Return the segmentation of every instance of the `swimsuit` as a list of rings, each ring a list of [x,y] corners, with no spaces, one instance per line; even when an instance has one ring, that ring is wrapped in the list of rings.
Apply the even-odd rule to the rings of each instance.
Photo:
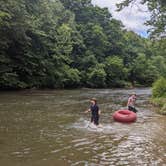
[[[96,105],[91,105],[90,109],[92,114],[91,117],[91,122],[94,122],[95,125],[98,125],[99,123],[99,107],[95,104]]]
[[[136,113],[137,111],[134,106],[134,104],[136,99],[137,98],[132,96],[127,100],[129,101],[128,104],[129,102],[128,106],[128,110],[132,111]]]

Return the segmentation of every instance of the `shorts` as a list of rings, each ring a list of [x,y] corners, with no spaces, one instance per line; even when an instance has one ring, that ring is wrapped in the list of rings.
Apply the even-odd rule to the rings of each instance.
[[[92,114],[91,119],[91,123],[92,121],[95,125],[99,125],[99,116],[93,116]]]
[[[132,106],[128,106],[128,110],[134,112],[135,113],[139,111]]]

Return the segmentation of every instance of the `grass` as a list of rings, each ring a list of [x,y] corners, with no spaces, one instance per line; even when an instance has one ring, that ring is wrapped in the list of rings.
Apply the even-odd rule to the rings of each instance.
[[[152,97],[151,102],[155,107],[158,113],[163,114],[161,115],[166,115],[166,98],[164,97],[160,97],[162,98],[153,98]]]

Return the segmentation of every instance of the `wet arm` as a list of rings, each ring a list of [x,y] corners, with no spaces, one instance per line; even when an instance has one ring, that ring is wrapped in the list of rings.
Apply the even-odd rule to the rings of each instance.
[[[130,103],[130,99],[128,99],[127,105],[128,107]]]
[[[91,111],[92,110],[89,109],[85,110],[85,113],[87,113]]]

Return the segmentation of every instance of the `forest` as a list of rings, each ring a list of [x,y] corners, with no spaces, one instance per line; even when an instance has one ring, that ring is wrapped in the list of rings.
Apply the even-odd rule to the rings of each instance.
[[[160,77],[166,77],[166,39],[164,35],[163,22],[155,22],[155,18],[147,23],[155,25],[148,38],[144,38],[133,32],[126,29],[121,21],[114,19],[107,8],[101,8],[92,4],[90,0],[1,0],[0,7],[0,89],[16,89],[39,88],[76,88],[80,87],[99,88],[127,87],[140,86],[150,86]],[[128,5],[127,0],[123,3],[119,5],[119,10]],[[165,18],[157,18],[156,20],[166,19]]]

